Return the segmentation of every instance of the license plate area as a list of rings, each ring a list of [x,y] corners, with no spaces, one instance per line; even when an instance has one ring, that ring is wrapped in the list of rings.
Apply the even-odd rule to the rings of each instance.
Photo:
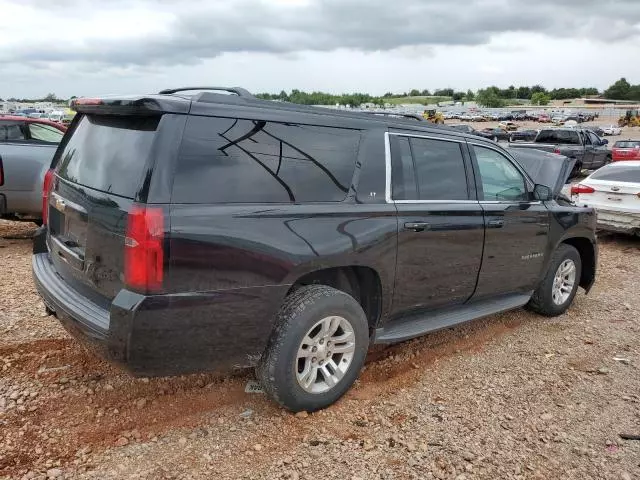
[[[86,209],[77,203],[70,201],[53,192],[50,198],[51,212],[52,214],[49,228],[50,236],[49,248],[53,256],[65,262],[74,268],[82,271],[84,269],[85,251],[87,236],[88,218],[88,214]]]

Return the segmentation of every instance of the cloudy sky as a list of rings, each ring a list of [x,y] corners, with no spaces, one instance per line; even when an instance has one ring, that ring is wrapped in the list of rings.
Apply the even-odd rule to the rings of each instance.
[[[565,86],[593,86],[605,88],[623,75],[632,83],[640,83],[640,0],[231,0],[219,1],[125,0],[0,0],[0,97],[37,97],[53,92],[62,97],[115,93],[146,93],[170,87],[190,85],[239,85],[255,92],[289,90],[293,88],[336,92],[363,91],[375,94],[445,87],[460,89],[540,83],[550,88]]]

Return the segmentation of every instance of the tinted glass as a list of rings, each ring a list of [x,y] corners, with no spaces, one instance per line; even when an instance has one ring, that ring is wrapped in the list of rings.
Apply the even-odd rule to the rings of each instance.
[[[176,203],[280,203],[340,201],[344,199],[351,185],[357,154],[360,136],[360,131],[333,128],[224,118],[200,117],[189,117],[185,131],[173,189],[172,201]]]
[[[633,148],[640,147],[640,141],[616,141],[613,147],[616,148]]]
[[[494,150],[482,147],[473,146],[479,168],[483,190],[483,200],[488,201],[525,201],[528,197],[524,177],[507,157]]]
[[[591,145],[592,143],[592,141],[587,132],[580,132],[580,137],[582,138],[585,145]]]
[[[601,143],[601,141],[599,137],[595,134],[591,132],[587,132],[587,134],[590,139],[592,144],[596,146],[599,146]]]
[[[28,124],[31,139],[34,140],[45,143],[50,143],[55,144],[59,143],[63,136],[63,132],[54,127],[50,125],[40,124]]]
[[[409,141],[411,149],[417,182],[418,196],[419,200],[468,200],[468,189],[464,161],[459,142],[453,142],[411,137]]]
[[[413,200],[418,199],[416,179],[415,180],[413,160],[408,138],[392,135],[390,138],[392,150],[392,198],[395,200]]]
[[[580,145],[579,137],[577,131],[567,130],[542,130],[536,139],[536,143],[548,143],[559,144],[576,145]]]
[[[133,198],[141,183],[141,179],[160,117],[91,116],[83,116],[60,156],[58,172],[59,176],[77,184],[129,198]]]
[[[613,165],[611,166],[603,167],[590,176],[591,179],[598,180],[607,180],[619,182],[636,183],[640,183],[640,167],[636,166],[622,165]]]
[[[20,125],[16,123],[6,122],[0,122],[0,141],[16,141],[25,140],[24,132]]]

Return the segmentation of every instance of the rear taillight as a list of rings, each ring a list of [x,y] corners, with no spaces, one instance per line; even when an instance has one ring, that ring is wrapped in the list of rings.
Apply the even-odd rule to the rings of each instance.
[[[573,185],[571,188],[571,195],[582,194],[588,194],[596,192],[594,188],[585,185],[577,184],[578,185]]]
[[[559,148],[554,148],[553,153],[558,154],[558,155],[562,153],[561,152]]]
[[[53,169],[50,169],[46,172],[43,183],[42,198],[42,220],[43,224],[47,224],[48,218],[48,202],[51,189],[53,185],[54,171]]]
[[[162,208],[133,204],[128,215],[125,243],[124,271],[126,284],[136,290],[144,292],[158,291],[162,286],[163,281],[164,251],[163,245],[164,239],[164,212]]]

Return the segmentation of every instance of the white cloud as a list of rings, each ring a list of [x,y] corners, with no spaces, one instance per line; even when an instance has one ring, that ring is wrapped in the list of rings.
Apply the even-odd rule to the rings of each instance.
[[[634,82],[640,83],[640,67],[632,60],[640,55],[640,1],[634,0],[539,0],[533,4],[528,0],[461,0],[446,2],[403,0],[391,4],[386,0],[235,0],[215,3],[199,0],[176,3],[166,0],[114,0],[107,3],[85,0],[0,0],[0,96],[37,96],[52,91],[62,96],[106,92],[141,92],[185,84],[235,84],[262,92],[295,88],[333,91],[354,90],[376,93],[438,87],[476,88],[495,83],[501,86],[540,83],[550,86],[607,86],[622,75]]]

